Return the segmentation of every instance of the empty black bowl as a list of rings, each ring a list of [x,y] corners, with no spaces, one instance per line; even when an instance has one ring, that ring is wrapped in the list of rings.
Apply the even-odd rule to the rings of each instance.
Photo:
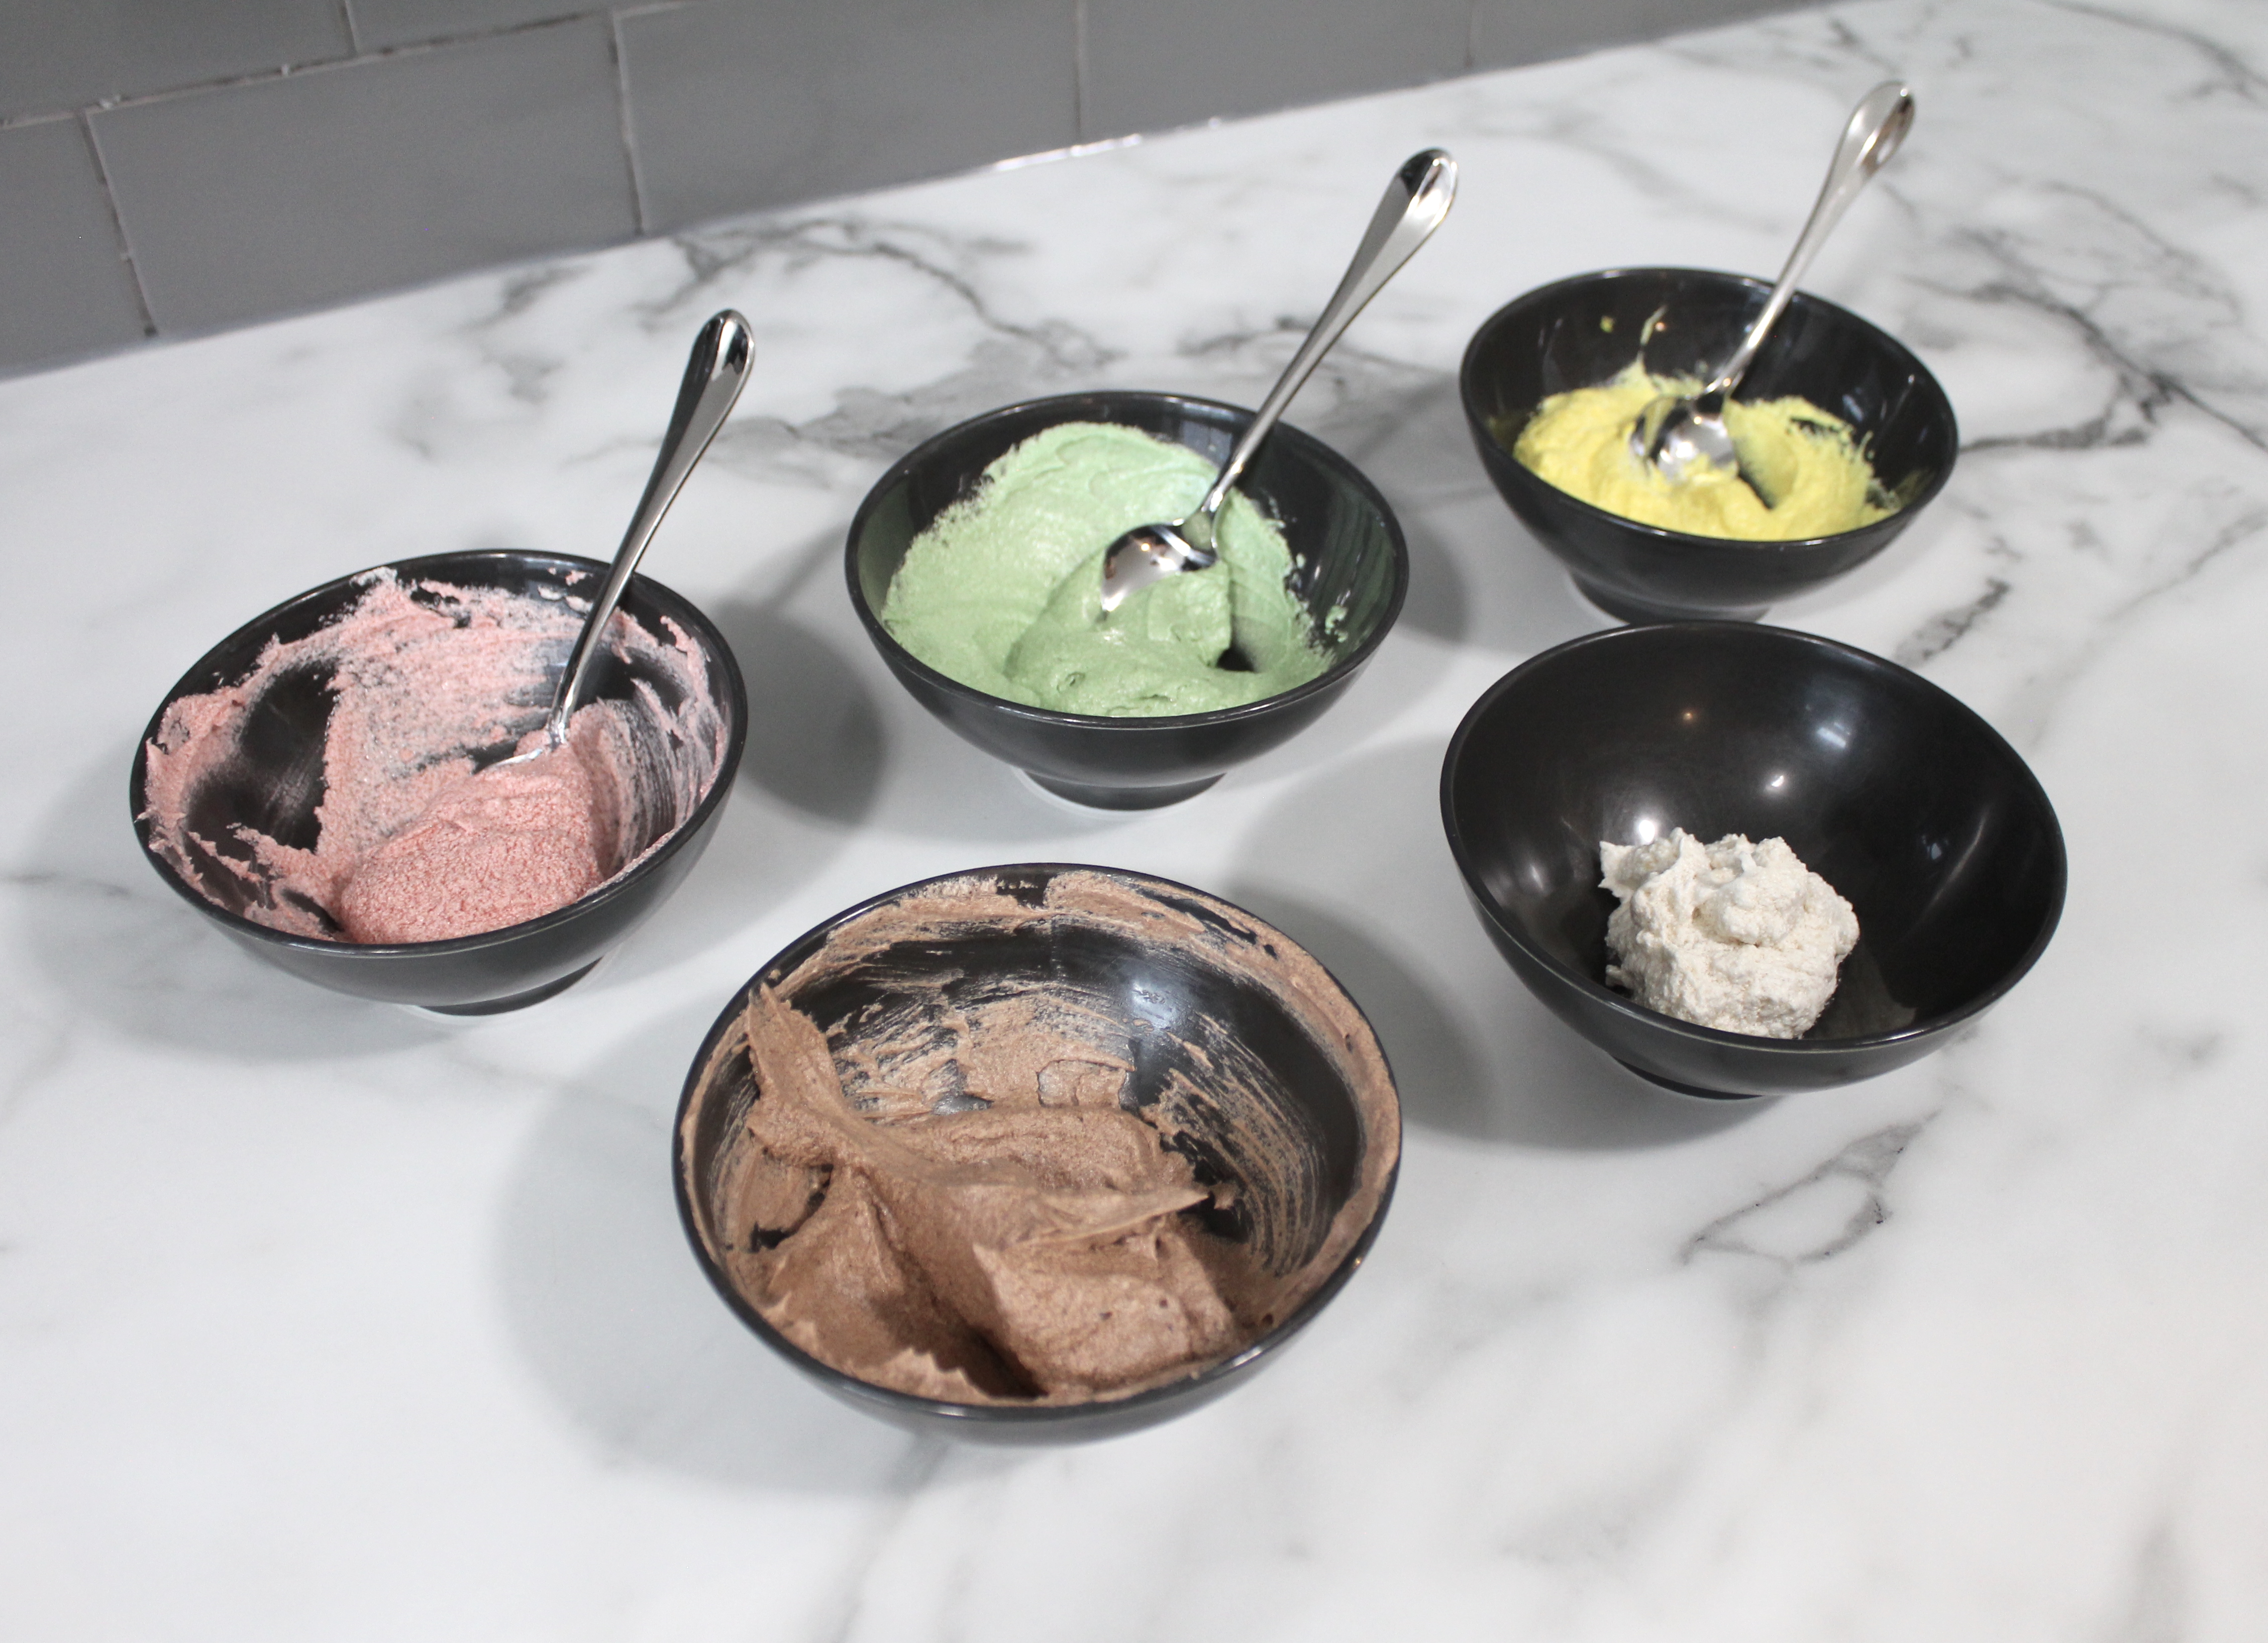
[[[2057,925],[2067,884],[2064,841],[2047,796],[2017,753],[1970,709],[1915,674],[1853,647],[1771,626],[1710,623],[1623,628],[1586,637],[1537,655],[1496,682],[1469,711],[1445,757],[1440,798],[1448,842],[1486,929],[1522,982],[1567,1023],[1635,1072],[1687,1094],[1768,1096],[1870,1078],[1924,1056],[2000,998],[2034,964]],[[1600,842],[1638,843],[1675,827],[1708,842],[1729,833],[1781,837],[1854,907],[1862,932],[1824,1016],[1800,1040],[1775,1040],[1694,1026],[1648,1009],[1604,984],[1606,926],[1616,898],[1601,886]]]
[[[1845,309],[1800,291],[1777,324],[1739,392],[1742,401],[1799,395],[1846,420],[1863,441],[1879,483],[1901,505],[1885,518],[1846,533],[1799,541],[1754,542],[1683,533],[1639,523],[1582,501],[1535,475],[1512,454],[1521,431],[1546,396],[1605,383],[1631,364],[1652,320],[1645,359],[1654,375],[1710,378],[1729,356],[1769,295],[1769,283],[1723,272],[1638,268],[1580,275],[1532,291],[1498,311],[1476,333],[1462,362],[1461,387],[1469,430],[1493,484],[1534,536],[1566,564],[1581,591],[1605,611],[1633,622],[1700,617],[1755,620],[1771,605],[1843,575],[1881,551],[1941,488],[1954,464],[1958,436],[1951,404],[1930,372],[1897,340]]]
[[[1233,906],[1170,880],[1100,867],[1042,864],[989,867],[893,889],[829,919],[783,950],[725,1006],[693,1063],[677,1117],[674,1162],[681,1215],[696,1256],[723,1300],[749,1329],[843,1402],[909,1430],[1005,1444],[1101,1438],[1152,1425],[1211,1401],[1249,1374],[1319,1313],[1361,1264],[1385,1214],[1399,1161],[1400,1106],[1385,1058],[1364,1016],[1323,968],[1279,932]],[[821,1359],[773,1325],[735,1278],[733,1264],[818,1227],[826,1189],[739,1199],[801,1210],[804,1229],[768,1227],[735,1197],[736,1172],[766,1163],[746,1131],[752,1107],[766,1098],[753,1072],[742,1013],[759,984],[771,988],[823,1029],[849,1103],[887,1087],[902,1106],[913,1082],[930,1111],[967,1110],[999,1074],[967,1070],[1036,1018],[1089,1054],[1119,1081],[1083,1099],[1158,1116],[1158,1127],[1204,1185],[1230,1184],[1216,1203],[1182,1212],[1292,1285],[1229,1355],[1145,1389],[1079,1401],[952,1402],[880,1385]],[[972,1374],[1002,1373],[982,1338],[955,1347]],[[1033,1075],[1044,1102],[1051,1070]]]
[[[1176,802],[1210,787],[1226,770],[1282,743],[1321,715],[1365,665],[1401,611],[1408,579],[1408,553],[1399,525],[1383,497],[1350,462],[1307,434],[1279,424],[1248,467],[1238,487],[1280,524],[1298,562],[1294,583],[1332,657],[1322,675],[1288,691],[1241,706],[1191,715],[1119,718],[1056,711],[1005,700],[953,680],[911,656],[878,619],[892,579],[914,539],[945,508],[974,490],[987,466],[1023,439],[1057,424],[1082,421],[1126,424],[1187,446],[1219,463],[1253,413],[1227,404],[1152,392],[1112,391],[1063,395],[1001,408],[943,431],[898,460],[868,493],[849,531],[846,569],[851,600],[881,655],[914,698],[971,743],[1027,772],[1051,792],[1101,808],[1145,808]]]
[[[533,1004],[569,986],[662,903],[696,862],[723,811],[747,733],[746,687],[725,639],[696,608],[662,585],[637,576],[626,589],[622,611],[665,645],[665,619],[693,640],[705,667],[708,694],[724,724],[718,768],[706,792],[639,862],[568,906],[537,919],[457,939],[398,945],[362,945],[284,932],[244,915],[257,891],[210,850],[200,846],[178,861],[154,844],[144,757],[175,701],[237,684],[253,674],[269,643],[299,640],[342,615],[364,594],[371,577],[390,568],[401,581],[556,596],[572,585],[585,597],[608,568],[590,559],[513,550],[434,554],[342,578],[294,598],[246,624],[205,655],[167,692],[135,754],[129,795],[137,835],[155,871],[196,910],[256,956],[335,991],[453,1013],[488,1013]],[[324,739],[334,702],[324,674],[296,673],[280,676],[248,717],[232,763],[198,789],[189,812],[189,827],[203,841],[226,841],[239,822],[277,839],[311,847],[320,826],[313,812],[324,797]],[[602,650],[583,699],[633,700],[641,685],[671,697],[682,689],[676,682]],[[550,686],[540,700],[515,705],[512,736],[541,724]],[[478,756],[490,758],[510,752],[509,741]]]

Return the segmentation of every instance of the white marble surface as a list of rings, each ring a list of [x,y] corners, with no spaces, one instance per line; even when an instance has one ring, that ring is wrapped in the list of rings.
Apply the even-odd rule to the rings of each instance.
[[[2268,1121],[2261,1018],[2242,1002],[2268,974],[2268,771],[2253,701],[2268,678],[2268,10],[2250,0],[1867,2],[809,210],[0,385],[0,538],[11,578],[0,1083],[0,1635],[10,1639],[2012,1639],[2156,1643],[2259,1638],[2268,1623]],[[1947,492],[1881,561],[1775,617],[1901,658],[1975,705],[2031,759],[2067,827],[2073,889],[2061,932],[2036,970],[1978,1029],[1933,1060],[1849,1092],[1719,1113],[1653,1094],[1562,1030],[1516,986],[1465,909],[1434,808],[1439,753],[1466,704],[1517,659],[1598,623],[1492,496],[1466,442],[1452,380],[1463,339],[1496,305],[1548,278],[1623,262],[1776,269],[1849,101],[1888,72],[1918,86],[1920,124],[1808,282],[1906,338],[1952,393],[1967,448]],[[1160,871],[1243,902],[1311,944],[1372,1011],[1403,1081],[1409,1123],[1403,1185],[1373,1262],[1289,1356],[1221,1404],[1144,1435],[1076,1450],[1005,1455],[909,1440],[809,1390],[715,1302],[681,1243],[667,1183],[666,1119],[697,1038],[733,986],[807,925],[892,883],[980,863],[1054,857]],[[755,323],[760,372],[650,561],[734,637],[758,723],[722,834],[684,893],[585,985],[527,1013],[465,1028],[319,993],[257,965],[204,928],[135,857],[123,796],[136,734],[166,687],[207,645],[267,604],[355,566],[448,547],[612,549],[698,320],[729,301]],[[1393,164],[1437,142],[1463,162],[1459,208],[1294,409],[1372,472],[1405,518],[1416,557],[1409,610],[1363,681],[1318,728],[1183,808],[1130,820],[1075,816],[928,721],[890,682],[845,608],[839,542],[865,486],[920,434],[1016,395],[1108,383],[1256,398],[1316,306]],[[1168,257],[1156,226],[1197,230],[1202,254]]]

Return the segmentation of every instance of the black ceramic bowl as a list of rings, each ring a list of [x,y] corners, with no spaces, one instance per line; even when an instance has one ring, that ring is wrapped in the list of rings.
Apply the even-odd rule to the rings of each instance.
[[[1365,665],[1401,611],[1408,579],[1408,552],[1397,521],[1382,497],[1350,462],[1307,434],[1279,424],[1249,465],[1238,487],[1281,525],[1295,555],[1304,556],[1294,583],[1321,632],[1335,607],[1344,608],[1329,629],[1331,665],[1314,681],[1246,705],[1194,715],[1115,718],[1043,710],[1005,700],[952,680],[914,658],[883,628],[878,614],[911,542],[941,510],[974,490],[985,468],[1025,438],[1062,422],[1089,421],[1132,425],[1223,461],[1252,412],[1223,403],[1158,393],[1114,390],[1064,395],[1004,407],[943,431],[898,460],[868,493],[849,531],[846,569],[851,600],[881,655],[913,696],[959,734],[1062,796],[1103,808],[1143,808],[1174,803],[1210,787],[1228,768],[1281,744],[1320,716]]]
[[[1771,626],[1712,623],[1623,628],[1586,637],[1537,655],[1496,682],[1471,709],[1448,747],[1440,797],[1448,842],[1485,927],[1521,981],[1575,1030],[1639,1074],[1690,1094],[1719,1097],[1768,1096],[1869,1079],[1926,1055],[2008,992],[2040,955],[2058,923],[2067,882],[2064,841],[2047,797],[2020,756],[1971,710],[1915,674],[1853,647]],[[1605,931],[1616,898],[1601,886],[1600,842],[1640,843],[1677,826],[1707,843],[1729,833],[1781,837],[1854,907],[1861,931],[1827,1012],[1806,1036],[1786,1042],[1697,1027],[1651,1011],[1604,984]]]
[[[1061,864],[983,868],[891,890],[833,917],[786,947],[725,1008],[693,1063],[677,1117],[674,1162],[681,1214],[696,1256],[723,1300],[752,1330],[843,1402],[909,1430],[1001,1443],[1042,1443],[1105,1437],[1152,1425],[1211,1402],[1253,1372],[1323,1308],[1363,1261],[1386,1212],[1399,1161],[1400,1109],[1391,1075],[1368,1022],[1324,969],[1286,938],[1241,910],[1184,886],[1133,873]],[[1223,1203],[1182,1211],[1276,1276],[1298,1278],[1228,1356],[1147,1389],[1076,1402],[953,1402],[879,1385],[827,1363],[775,1328],[734,1278],[733,1263],[807,1233],[770,1228],[735,1203],[736,1172],[763,1163],[746,1138],[750,1110],[766,1097],[753,1072],[742,1012],[759,984],[772,988],[824,1031],[848,1100],[914,1079],[932,1111],[969,1109],[976,1088],[1009,1101],[982,1060],[1039,1020],[1114,1070],[1116,1107],[1152,1114],[1204,1184],[1231,1183]],[[817,1217],[825,1187],[801,1211]],[[1084,1099],[1108,1103],[1108,1087]]]
[[[544,917],[492,932],[442,941],[380,947],[286,933],[247,917],[247,884],[205,849],[180,863],[154,845],[144,754],[174,702],[239,682],[253,673],[269,643],[298,640],[342,615],[364,592],[370,571],[306,592],[248,623],[198,660],[166,694],[135,754],[129,795],[137,836],[155,871],[196,910],[253,954],[314,984],[344,993],[453,1013],[488,1013],[531,1005],[573,984],[668,897],[704,850],[730,792],[747,728],[746,688],[726,642],[698,608],[665,586],[639,576],[626,589],[622,611],[649,633],[663,639],[665,617],[692,639],[706,668],[708,691],[724,724],[721,763],[705,793],[640,862],[574,903]],[[239,822],[275,838],[311,846],[320,828],[313,811],[323,797],[323,748],[333,701],[323,677],[297,673],[277,680],[251,714],[232,763],[199,788],[189,813],[190,829],[203,840],[226,839]],[[390,566],[406,584],[423,581],[519,593],[593,588],[608,567],[591,559],[515,551],[475,551],[422,556]],[[681,686],[602,649],[583,699],[632,699],[640,684],[673,695]],[[549,688],[541,700],[515,704],[514,736],[541,724]],[[481,756],[509,753],[509,740]]]
[[[1770,292],[1765,281],[1696,269],[1633,269],[1580,275],[1530,291],[1495,313],[1476,333],[1462,360],[1460,382],[1469,427],[1493,484],[1534,536],[1566,564],[1581,591],[1602,608],[1631,622],[1701,617],[1754,620],[1773,603],[1822,585],[1878,555],[1936,494],[1951,471],[1958,443],[1955,414],[1940,386],[1912,353],[1888,334],[1834,304],[1799,292],[1776,326],[1738,394],[1743,401],[1799,395],[1846,420],[1860,435],[1882,488],[1902,504],[1886,518],[1849,532],[1801,541],[1749,542],[1681,533],[1639,523],[1587,504],[1535,476],[1511,453],[1522,429],[1546,396],[1607,382],[1631,363],[1651,318],[1659,314],[1645,353],[1653,374],[1708,379],[1733,351]]]

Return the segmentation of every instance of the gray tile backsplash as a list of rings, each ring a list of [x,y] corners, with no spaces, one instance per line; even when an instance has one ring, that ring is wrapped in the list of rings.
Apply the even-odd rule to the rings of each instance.
[[[121,347],[143,338],[146,323],[91,146],[78,118],[68,117],[0,129],[0,361],[63,359]]]
[[[474,36],[533,23],[605,12],[609,8],[593,0],[343,0],[358,47],[368,50]]]
[[[1088,140],[1189,125],[1214,117],[1248,114],[1440,78],[1466,70],[1471,0],[1401,0],[1388,6],[1367,0],[1086,0],[1083,136]],[[1555,4],[1587,6],[1590,0],[1555,0]]]
[[[346,57],[352,50],[339,0],[0,0],[0,118],[78,108],[105,100]]]
[[[1541,4],[1538,0],[1475,0],[1472,40],[1475,69],[1510,67],[1573,55],[1640,38],[1642,0],[1592,0],[1581,4]]]
[[[708,4],[624,14],[618,27],[647,230],[660,232],[721,215],[950,173],[999,158],[1066,147],[1077,142],[1076,0],[708,0]]]
[[[99,112],[91,120],[151,311],[161,331],[197,331],[356,297],[496,262],[627,239],[637,231],[621,137],[611,33],[603,17]]]
[[[1704,27],[1775,11],[1791,10],[1808,0],[1475,0],[1472,37],[1475,70],[1515,66]]]
[[[341,301],[483,266],[675,229],[724,216],[911,181],[1084,142],[1189,125],[1549,58],[1813,2],[1809,0],[0,0],[0,372],[36,368],[159,335],[195,332]]]

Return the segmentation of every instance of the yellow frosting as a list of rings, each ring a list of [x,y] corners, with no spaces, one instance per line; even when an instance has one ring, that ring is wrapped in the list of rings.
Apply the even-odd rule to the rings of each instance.
[[[1513,452],[1518,460],[1552,485],[1602,509],[1650,525],[1691,534],[1755,541],[1800,540],[1837,534],[1884,518],[1892,511],[1849,424],[1800,397],[1726,404],[1724,418],[1740,456],[1737,473],[1697,466],[1683,481],[1669,481],[1631,452],[1628,435],[1642,410],[1657,397],[1694,394],[1701,385],[1690,379],[1655,378],[1635,361],[1608,383],[1547,397],[1520,433]]]

